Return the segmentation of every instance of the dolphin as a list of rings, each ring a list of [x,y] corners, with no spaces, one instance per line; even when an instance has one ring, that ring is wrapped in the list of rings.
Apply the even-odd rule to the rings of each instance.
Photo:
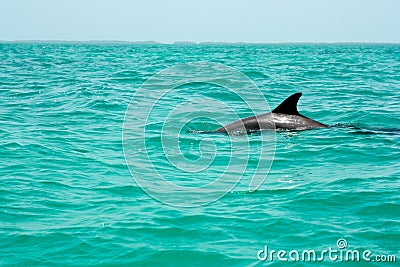
[[[300,114],[297,109],[297,104],[299,99],[303,94],[299,92],[290,96],[271,112],[255,116],[245,118],[226,125],[214,131],[217,133],[235,133],[248,132],[248,133],[265,130],[305,130],[319,128],[326,128],[330,127],[326,125],[306,117]]]

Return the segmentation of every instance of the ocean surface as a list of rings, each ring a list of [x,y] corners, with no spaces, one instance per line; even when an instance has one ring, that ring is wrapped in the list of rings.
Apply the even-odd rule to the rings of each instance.
[[[157,45],[58,43],[0,43],[0,266],[280,266],[296,260],[295,266],[316,265],[302,256],[303,250],[315,250],[320,266],[394,266],[393,258],[400,260],[400,44],[274,44]],[[268,112],[290,95],[302,91],[298,106],[300,113],[333,127],[303,131],[267,132],[233,136],[207,133],[229,122],[261,112]],[[351,250],[360,251],[360,262],[339,257]],[[319,260],[322,251],[331,249],[338,252]],[[279,258],[272,251],[283,250]]]

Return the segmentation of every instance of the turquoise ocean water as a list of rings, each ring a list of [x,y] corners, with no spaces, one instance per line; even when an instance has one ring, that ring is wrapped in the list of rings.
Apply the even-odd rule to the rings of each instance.
[[[368,266],[393,266],[390,262],[377,262],[373,256],[396,256],[400,261],[400,115],[400,45],[359,44],[189,45],[171,45],[2,43],[0,50],[0,266],[246,266],[287,265],[284,261],[268,258],[262,262],[257,255],[260,250],[314,250],[319,252],[325,249],[371,251],[372,255]],[[132,177],[136,170],[141,170],[140,177],[154,183],[153,189],[157,191],[158,179],[153,169],[145,169],[146,159],[123,146],[123,129],[125,113],[134,95],[146,80],[169,67],[192,62],[208,62],[226,65],[249,77],[261,91],[272,109],[292,93],[303,92],[299,105],[300,113],[334,127],[309,131],[268,133],[265,138],[275,138],[276,147],[270,172],[258,190],[251,192],[239,184],[220,199],[193,208],[177,207],[155,199],[144,191]],[[144,138],[140,132],[130,131],[131,144],[144,144],[155,168],[172,182],[195,188],[211,182],[218,174],[209,168],[191,173],[180,172],[165,157],[166,152],[173,156],[180,152],[163,148],[159,132],[169,109],[192,99],[215,99],[231,107],[239,117],[249,116],[249,110],[235,97],[214,84],[188,83],[173,94],[165,94],[153,112],[147,125],[135,125],[148,130]],[[203,148],[208,151],[219,148],[214,164],[231,164],[233,168],[226,173],[226,179],[237,179],[242,156],[251,156],[245,167],[246,172],[257,168],[257,159],[250,158],[261,144],[264,133],[235,138],[235,154],[227,146],[232,140],[228,135],[198,134],[195,130],[210,131],[219,127],[219,122],[229,123],[233,120],[226,111],[212,112],[213,105],[205,103],[203,112],[211,117],[186,122],[183,128],[168,127],[164,129],[167,142],[176,132],[180,133],[180,148],[185,158],[178,163],[195,168]],[[365,266],[367,262],[336,262],[325,257],[323,266]],[[146,115],[145,110],[131,106],[133,119]],[[145,104],[155,91],[147,90],[140,101]],[[186,200],[209,198],[207,194],[189,195]],[[338,239],[348,242],[346,248],[338,249]],[[300,260],[294,266],[308,266],[309,262]],[[124,153],[134,153],[126,162]],[[183,108],[178,115],[184,118]],[[167,196],[174,200],[174,193]]]

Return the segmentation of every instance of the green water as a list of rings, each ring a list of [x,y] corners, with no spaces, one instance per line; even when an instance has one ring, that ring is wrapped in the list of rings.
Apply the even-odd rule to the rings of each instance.
[[[344,237],[348,245],[347,250],[371,251],[373,255],[395,255],[399,261],[400,223],[400,161],[400,46],[371,44],[301,45],[173,45],[17,44],[3,43],[0,49],[0,266],[245,266],[286,265],[285,261],[275,259],[258,260],[257,253],[267,245],[269,250],[338,249],[336,241]],[[300,113],[333,127],[299,132],[281,132],[232,137],[225,135],[199,134],[195,131],[211,131],[235,119],[231,112],[241,118],[251,115],[251,110],[238,97],[217,84],[207,83],[186,83],[163,96],[148,115],[143,107],[152,103],[156,90],[165,86],[165,80],[154,78],[157,73],[175,66],[194,62],[196,66],[203,64],[218,64],[244,74],[259,88],[272,109],[293,92],[304,92],[298,106]],[[244,173],[243,179],[231,189],[223,183],[212,192],[196,193],[195,189],[209,184],[221,174],[226,166],[233,167],[225,172],[224,181],[234,182]],[[258,111],[270,111],[257,98],[253,87],[233,79],[230,85],[254,97],[250,104]],[[265,159],[260,168],[267,176],[256,192],[249,192],[248,184],[260,161]],[[185,194],[172,192],[160,183],[159,174],[169,182],[194,189]],[[322,266],[364,266],[368,262],[334,262],[326,257]],[[146,81],[153,77],[152,89],[144,88],[142,95],[135,95]],[[185,106],[170,121],[166,116],[180,104]],[[372,256],[368,266],[390,266],[396,263],[377,263]],[[138,179],[149,181],[150,193],[139,186]],[[170,73],[169,82],[174,85],[182,73]],[[189,112],[200,112],[196,120],[184,120]],[[266,154],[260,157],[261,144],[267,144]],[[212,99],[228,106],[223,109],[213,104]],[[316,265],[301,260],[296,266]],[[145,126],[139,118],[150,117]],[[188,77],[197,77],[189,68]],[[172,146],[176,136],[180,146]],[[194,108],[183,105],[193,101]],[[214,198],[215,192],[222,192],[219,198]],[[212,164],[203,170],[201,164]],[[218,76],[222,73],[210,68]],[[183,171],[190,166],[192,172]]]

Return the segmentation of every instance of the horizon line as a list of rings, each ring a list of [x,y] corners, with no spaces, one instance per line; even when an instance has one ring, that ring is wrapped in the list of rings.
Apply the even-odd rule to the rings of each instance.
[[[258,42],[236,41],[181,41],[165,42],[150,40],[133,41],[119,40],[103,40],[99,39],[87,40],[75,40],[71,39],[67,40],[57,39],[44,39],[20,40],[0,40],[0,43],[78,43],[119,44],[149,44],[160,45],[185,44],[190,45],[213,44],[264,44],[400,44],[400,42],[382,41],[377,41],[373,42],[367,41],[288,41],[266,42]]]

